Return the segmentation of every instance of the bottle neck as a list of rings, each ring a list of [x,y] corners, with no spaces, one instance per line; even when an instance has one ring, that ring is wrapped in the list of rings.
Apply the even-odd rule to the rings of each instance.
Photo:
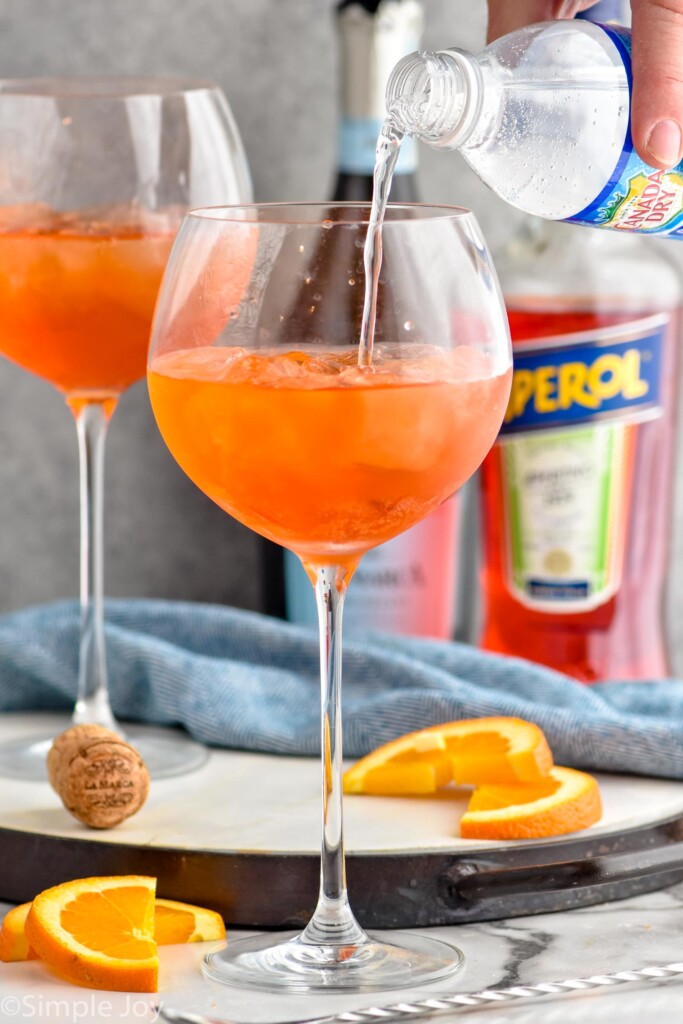
[[[372,177],[377,139],[386,115],[384,88],[391,70],[402,55],[419,46],[423,23],[423,7],[417,0],[382,0],[373,14],[359,4],[346,5],[337,11],[337,25],[340,49],[341,113],[339,131],[338,166],[340,173]],[[403,148],[396,173],[414,173],[417,163],[416,145],[412,144]]]
[[[463,50],[454,48],[435,52],[415,53],[402,59],[393,69],[387,85],[386,102],[388,113],[395,126],[406,135],[413,136],[435,148],[458,149],[466,143],[478,121],[482,105],[482,70],[473,55]]]

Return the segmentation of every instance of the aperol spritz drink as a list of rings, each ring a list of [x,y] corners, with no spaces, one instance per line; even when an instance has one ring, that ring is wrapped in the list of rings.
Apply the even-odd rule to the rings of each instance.
[[[181,215],[143,213],[132,207],[120,211],[116,220],[111,210],[62,214],[41,203],[0,208],[0,308],[2,315],[0,354],[50,382],[70,401],[113,398],[144,376],[150,325],[160,282]]]
[[[103,564],[104,451],[107,428],[121,393],[144,375],[148,340],[156,297],[172,242],[186,209],[200,204],[248,200],[252,191],[241,141],[224,95],[212,83],[172,77],[91,76],[0,81],[0,145],[4,169],[0,177],[0,354],[50,383],[62,393],[75,419],[79,446],[81,533],[80,599],[81,611],[78,689],[73,721],[77,724],[96,723],[120,731],[109,701],[105,652]],[[175,731],[135,726],[128,731],[155,776],[177,774],[200,765],[207,751]],[[45,757],[55,732],[0,744],[0,773],[26,779],[45,779]]]
[[[251,351],[241,348],[205,347],[176,351],[156,357],[149,366],[149,387],[154,413],[168,447],[190,478],[224,510],[254,530],[298,553],[311,575],[332,561],[347,571],[347,583],[363,553],[406,530],[437,508],[475,471],[496,436],[509,394],[511,370],[496,374],[492,358],[466,345],[448,349],[427,345],[384,344],[374,347],[372,368],[358,367],[358,347]],[[321,424],[335,425],[335,445],[321,445]],[[269,451],[267,473],[262,460]]]
[[[511,378],[510,340],[500,292],[477,224],[467,210],[409,205],[387,207],[381,235],[382,261],[364,259],[364,249],[377,223],[368,205],[287,203],[195,210],[184,220],[171,256],[156,310],[148,367],[150,398],[161,433],[181,467],[207,495],[235,518],[299,555],[315,589],[320,634],[322,827],[320,891],[316,910],[301,933],[248,938],[206,955],[205,971],[213,979],[242,986],[299,992],[378,989],[416,985],[452,974],[462,966],[462,953],[448,944],[422,935],[402,935],[393,942],[366,933],[354,917],[347,895],[342,821],[341,626],[346,589],[363,554],[408,529],[434,511],[475,471],[493,442],[506,410]],[[371,318],[362,317],[369,282]]]

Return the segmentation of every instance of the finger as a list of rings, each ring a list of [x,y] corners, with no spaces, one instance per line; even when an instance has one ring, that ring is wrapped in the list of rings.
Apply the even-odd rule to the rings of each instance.
[[[487,37],[490,41],[517,29],[533,23],[563,18],[573,18],[576,13],[593,5],[596,0],[489,0],[488,6],[489,14]]]
[[[632,0],[633,40],[633,70],[632,133],[634,145],[640,157],[654,167],[666,169],[679,163],[683,154],[683,0]]]

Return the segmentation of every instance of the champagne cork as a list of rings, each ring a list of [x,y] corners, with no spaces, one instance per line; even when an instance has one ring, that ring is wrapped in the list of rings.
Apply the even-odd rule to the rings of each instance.
[[[78,820],[90,827],[102,829],[113,827],[137,812],[146,800],[149,789],[149,773],[139,753],[118,734],[97,725],[79,725],[69,729],[56,738],[48,754],[47,763],[49,781],[68,811]]]

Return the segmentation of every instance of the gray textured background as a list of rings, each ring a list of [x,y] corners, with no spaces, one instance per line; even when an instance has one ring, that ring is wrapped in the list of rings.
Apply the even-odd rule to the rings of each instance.
[[[319,199],[328,195],[334,171],[337,63],[329,0],[137,0],[0,0],[0,74],[6,77],[46,74],[109,72],[185,73],[215,79],[223,86],[239,124],[251,166],[257,199]],[[143,383],[125,394],[110,430],[107,455],[106,590],[112,596],[141,595],[213,600],[257,609],[262,599],[255,537],[214,507],[184,477],[165,450],[152,420]],[[61,399],[50,386],[0,361],[0,611],[77,593],[78,510],[75,429]],[[472,205],[494,247],[509,232],[518,217],[480,184],[457,157],[425,152],[421,154],[420,186],[423,199]],[[425,46],[461,45],[477,49],[483,44],[485,0],[425,0],[427,19]],[[682,548],[674,542],[670,614],[678,670],[683,669],[683,639],[675,628],[683,603],[683,587],[677,582]],[[665,243],[665,252],[678,256],[676,243]]]

